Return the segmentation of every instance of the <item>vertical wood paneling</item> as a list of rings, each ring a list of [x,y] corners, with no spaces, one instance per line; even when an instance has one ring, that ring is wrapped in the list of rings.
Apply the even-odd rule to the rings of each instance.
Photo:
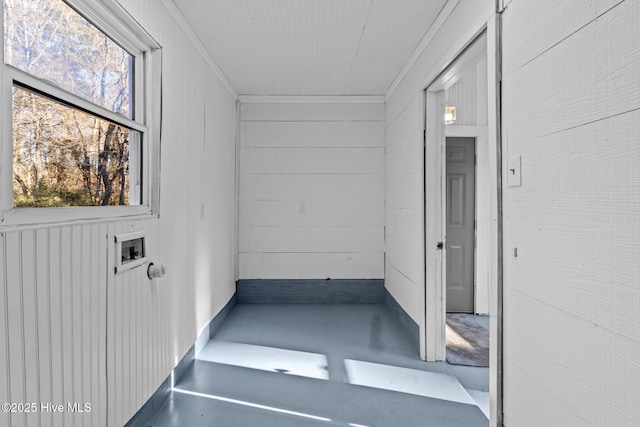
[[[133,387],[134,393],[131,400],[132,404],[129,410],[135,413],[136,408],[141,405],[136,402],[143,402],[144,389],[143,378],[146,373],[146,369],[143,359],[145,355],[145,349],[143,333],[143,329],[149,328],[149,321],[146,317],[150,314],[144,309],[144,305],[143,286],[148,289],[148,278],[141,275],[145,267],[135,269],[132,275],[132,288],[134,292],[133,308],[134,317],[131,324],[135,325],[133,329],[135,333],[132,337],[132,354],[134,357],[134,362],[132,368],[133,373],[132,378],[135,382]]]
[[[108,329],[114,329],[109,335],[108,348],[113,348],[115,355],[112,362],[110,386],[114,388],[113,400],[110,400],[111,416],[115,424],[124,423],[135,413],[159,384],[155,384],[158,377],[156,366],[149,358],[154,349],[149,347],[149,337],[161,333],[166,334],[166,328],[157,332],[162,323],[157,322],[158,317],[163,318],[160,307],[148,305],[147,301],[153,300],[154,284],[146,277],[146,264],[134,269],[116,274],[110,273],[111,277],[109,288],[110,301],[108,315]],[[156,227],[152,221],[131,223],[121,223],[109,228],[109,243],[114,246],[114,235],[136,231],[147,231],[147,256],[153,261],[157,255],[154,244]]]
[[[52,387],[52,363],[51,314],[50,275],[51,269],[49,255],[50,246],[49,229],[40,229],[35,232],[35,246],[37,297],[36,308],[38,315],[38,347],[37,349],[39,361],[38,374],[39,377],[38,402],[52,402],[54,398]],[[41,426],[51,426],[53,423],[53,414],[39,413]]]
[[[473,126],[486,125],[487,111],[487,91],[486,58],[475,64],[469,64],[469,67],[465,68],[462,75],[456,83],[446,90],[447,104],[456,107],[457,118],[455,123],[448,125],[453,127],[458,126]],[[481,65],[484,69],[480,70]]]
[[[476,78],[474,84],[476,91],[476,109],[475,124],[480,126],[489,124],[488,119],[489,99],[488,88],[488,54],[485,54],[481,60],[476,65]],[[488,40],[483,43],[488,43]]]
[[[7,246],[13,250],[6,253],[8,259],[6,265],[6,273],[8,325],[9,373],[10,391],[9,402],[17,402],[26,400],[25,356],[24,349],[23,320],[23,308],[21,266],[22,241],[20,233],[7,233],[6,238]],[[25,415],[11,413],[11,425],[22,426],[26,425]]]
[[[115,345],[117,336],[122,327],[122,321],[121,316],[115,316],[115,311],[119,298],[119,289],[114,286],[115,276],[114,272],[111,268],[107,273],[106,278],[106,292],[107,306],[106,321],[107,341],[106,350],[107,354],[106,358],[107,408],[107,419],[110,426],[121,420],[122,416],[121,402],[118,396],[118,384],[122,384],[123,379],[116,367],[122,365],[122,353],[120,348]],[[114,224],[110,223],[107,227],[107,265],[111,267],[115,266],[115,248],[112,242],[115,234],[114,229]]]
[[[83,270],[85,266],[82,263],[82,254],[84,242],[82,230],[82,226],[76,225],[71,228],[71,251],[64,253],[70,257],[71,281],[70,285],[71,299],[71,323],[73,358],[73,387],[70,402],[83,402],[84,398],[83,381],[84,372],[83,368],[84,360],[84,352],[82,328],[83,319],[82,314],[82,294],[86,291],[83,289],[82,276]],[[82,417],[71,415],[74,427],[82,425]]]
[[[60,260],[61,282],[61,303],[60,308],[62,320],[61,326],[62,358],[62,369],[63,391],[61,397],[63,402],[71,402],[74,398],[75,366],[74,335],[73,315],[72,274],[72,236],[72,227],[65,227],[61,229]],[[64,412],[63,416],[64,424],[71,426],[75,424],[72,415]]]
[[[130,386],[128,405],[127,409],[128,413],[135,413],[136,408],[140,406],[144,402],[140,396],[141,385],[140,376],[143,372],[139,365],[139,361],[141,354],[139,345],[140,331],[141,327],[149,327],[148,322],[140,320],[143,314],[145,318],[148,313],[143,313],[140,297],[140,292],[142,287],[149,284],[147,278],[144,282],[139,274],[145,267],[138,267],[130,272],[128,283],[129,290],[128,294],[129,298],[129,318],[128,322],[130,332],[128,345],[129,349],[128,366]]]
[[[150,371],[149,367],[145,362],[148,354],[145,336],[147,332],[153,329],[150,313],[145,305],[145,301],[149,299],[149,280],[146,274],[146,267],[135,269],[135,283],[142,286],[137,286],[136,291],[136,320],[135,352],[136,362],[135,367],[136,393],[131,410],[134,413],[146,400],[145,396],[148,390],[145,386],[145,377],[149,377]]]
[[[65,376],[64,372],[63,337],[63,325],[62,320],[63,312],[61,259],[62,255],[62,228],[51,228],[49,232],[48,260],[50,268],[49,274],[50,286],[50,314],[51,365],[52,373],[51,379],[52,387],[52,395],[59,400],[64,400],[64,380]],[[64,419],[61,415],[52,415],[52,421],[54,426],[59,427],[64,426]]]
[[[131,397],[130,398],[131,390],[135,385],[135,381],[132,381],[130,369],[130,364],[133,357],[130,347],[130,336],[133,325],[130,319],[132,298],[131,291],[131,272],[125,272],[121,277],[116,276],[114,283],[114,287],[117,291],[116,307],[113,316],[120,318],[116,321],[118,326],[115,331],[116,336],[116,340],[113,344],[119,354],[118,360],[120,365],[115,367],[119,370],[119,381],[114,384],[117,393],[115,405],[119,410],[119,416],[115,421],[126,421],[126,414],[130,413]]]
[[[0,378],[6,379],[4,381],[0,380],[0,402],[10,402],[9,361],[10,360],[9,353],[8,319],[7,298],[7,289],[6,266],[7,260],[6,253],[6,240],[5,233],[0,233]],[[10,414],[0,410],[0,424],[5,426],[9,425]]]
[[[91,410],[96,412],[98,422],[100,426],[107,426],[107,409],[108,404],[107,387],[107,310],[108,275],[111,265],[108,261],[108,233],[106,224],[101,224],[93,228],[93,242],[96,248],[92,252],[96,258],[92,260],[92,265],[96,270],[96,277],[104,278],[95,288],[92,309],[93,317],[92,324],[98,325],[97,332],[93,331],[95,353],[92,357],[96,364],[92,371],[102,380],[94,382],[94,393],[92,402],[97,402],[99,408]]]
[[[133,348],[134,334],[137,325],[134,319],[136,308],[135,292],[137,284],[133,279],[135,275],[135,270],[123,273],[120,283],[118,277],[116,277],[115,286],[121,285],[121,298],[118,302],[122,310],[117,310],[115,315],[121,315],[122,327],[118,332],[121,338],[120,347],[122,354],[122,381],[119,388],[119,397],[122,402],[123,417],[122,422],[126,420],[127,415],[132,413],[132,406],[135,405],[134,398],[135,389],[137,385],[133,368],[136,356]]]
[[[92,229],[101,227],[86,225],[68,227],[17,231],[3,234],[3,287],[2,302],[7,301],[2,320],[7,322],[2,334],[8,332],[5,356],[2,360],[9,371],[7,385],[9,389],[5,400],[9,402],[36,403],[38,412],[10,415],[12,425],[63,426],[107,425],[100,408],[106,406],[106,399],[91,391],[104,389],[104,374],[94,362],[105,346],[92,338],[104,336],[99,330],[98,318],[100,311],[92,312],[92,297],[97,289],[104,289],[105,281],[104,269],[90,260],[91,254],[100,252],[95,241],[91,239]],[[67,404],[90,403],[96,411],[72,413],[68,411]],[[65,411],[56,413],[39,410],[42,403],[64,405]],[[10,245],[12,251],[5,250]]]
[[[79,396],[80,401],[83,405],[85,401],[90,403],[93,399],[92,391],[93,373],[98,371],[92,370],[92,362],[93,354],[95,350],[92,345],[91,333],[98,325],[94,323],[91,314],[91,303],[92,299],[97,297],[94,294],[94,285],[92,278],[95,273],[93,264],[91,262],[91,253],[95,246],[92,237],[91,231],[93,226],[86,224],[81,226],[79,231],[82,240],[81,253],[79,257],[82,267],[80,285],[80,308],[79,313],[82,319],[81,329],[82,343],[82,392]],[[81,418],[83,422],[88,423],[90,416],[84,413]]]
[[[39,390],[38,359],[39,355],[38,348],[38,324],[37,297],[35,269],[36,262],[35,255],[35,231],[26,231],[21,234],[21,249],[20,260],[22,287],[22,320],[24,351],[24,367],[25,391],[24,402],[39,402]],[[25,414],[25,419],[27,419],[27,424],[30,424],[38,418],[38,414]]]

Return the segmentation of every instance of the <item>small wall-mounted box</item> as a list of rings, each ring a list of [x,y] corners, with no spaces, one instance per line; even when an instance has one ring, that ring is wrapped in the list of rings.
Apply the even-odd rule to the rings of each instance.
[[[521,165],[521,156],[516,156],[518,157],[513,157],[509,158],[508,163],[507,181],[508,187],[518,187],[522,186]]]
[[[115,272],[119,273],[130,270],[147,263],[145,232],[137,232],[133,233],[121,234],[115,236]]]

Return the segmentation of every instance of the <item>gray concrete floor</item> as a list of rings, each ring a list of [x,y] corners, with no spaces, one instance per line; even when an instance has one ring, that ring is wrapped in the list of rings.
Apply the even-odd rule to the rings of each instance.
[[[488,420],[445,362],[423,362],[405,332],[383,305],[259,305],[241,304],[233,308],[224,324],[203,350],[182,380],[175,385],[168,400],[148,425],[153,427],[190,426],[230,427],[235,426],[349,426],[353,427],[396,426],[472,427],[488,425]],[[479,379],[471,375],[473,386],[477,388]]]

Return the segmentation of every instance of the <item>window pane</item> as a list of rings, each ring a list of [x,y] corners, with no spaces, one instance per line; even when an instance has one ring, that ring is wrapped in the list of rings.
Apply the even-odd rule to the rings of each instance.
[[[139,152],[131,153],[131,146],[140,147],[140,133],[121,126],[19,87],[13,86],[13,190],[15,207],[48,207],[120,205],[139,204],[141,200],[130,200],[130,187],[139,184],[139,176],[130,177],[130,157],[139,158]],[[135,171],[140,169],[135,165]]]
[[[133,57],[67,5],[62,0],[3,0],[4,26],[4,62],[39,78],[47,80],[60,87],[92,102],[129,118],[133,118],[132,94],[133,80]]]

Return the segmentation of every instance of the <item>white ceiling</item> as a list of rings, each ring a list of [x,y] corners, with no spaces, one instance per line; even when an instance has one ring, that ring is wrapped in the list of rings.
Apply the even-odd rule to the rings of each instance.
[[[236,91],[242,95],[384,95],[419,44],[448,0],[172,0]]]

